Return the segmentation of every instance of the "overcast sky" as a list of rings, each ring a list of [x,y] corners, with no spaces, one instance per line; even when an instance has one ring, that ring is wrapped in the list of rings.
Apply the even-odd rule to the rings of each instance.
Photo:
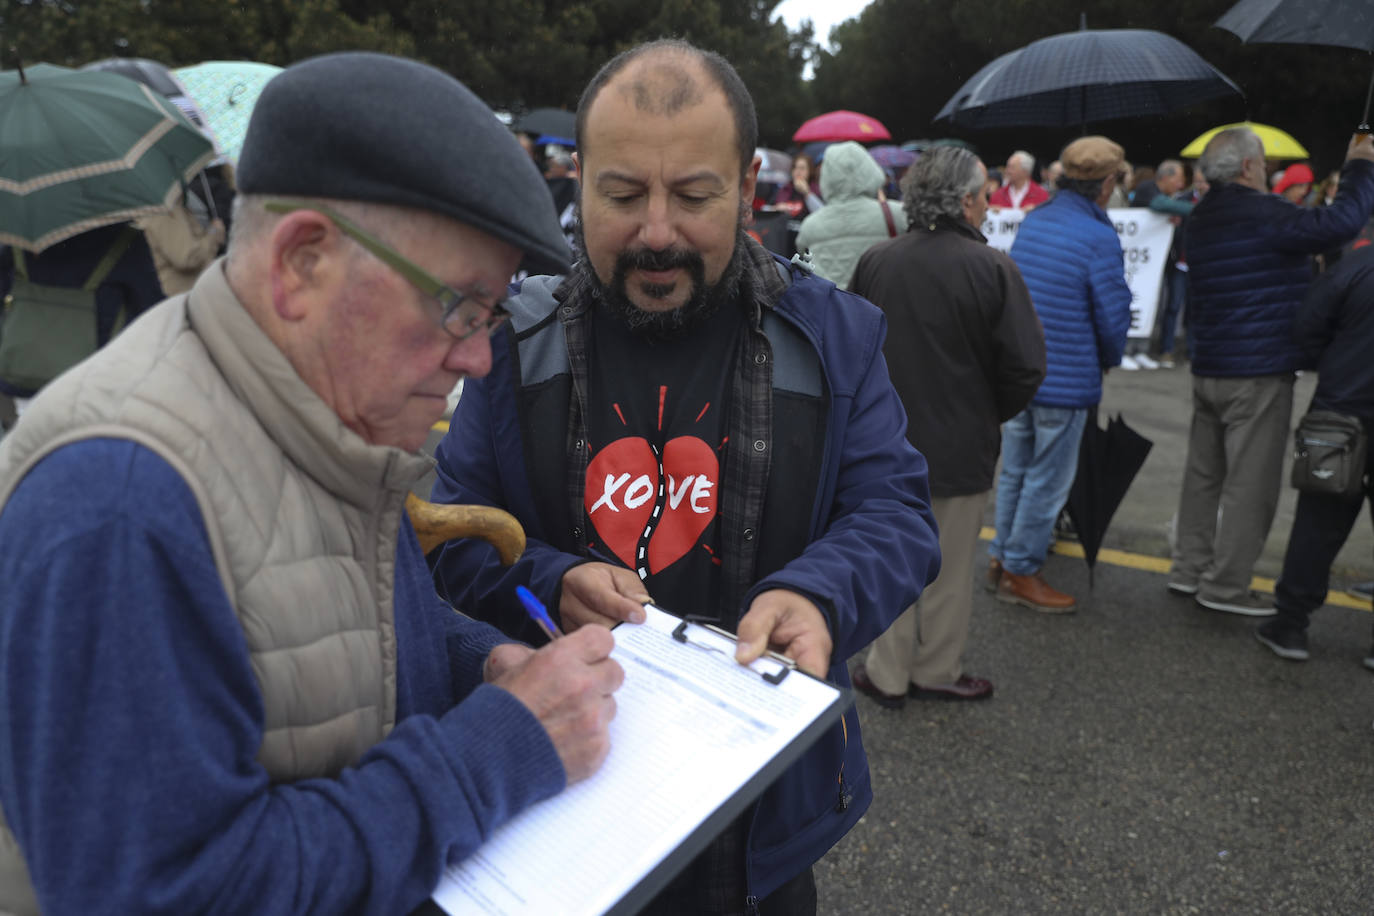
[[[774,15],[782,18],[789,28],[794,29],[798,28],[804,19],[811,19],[814,25],[816,39],[822,47],[828,47],[828,40],[830,29],[847,19],[855,17],[869,4],[870,0],[784,0],[774,9]]]

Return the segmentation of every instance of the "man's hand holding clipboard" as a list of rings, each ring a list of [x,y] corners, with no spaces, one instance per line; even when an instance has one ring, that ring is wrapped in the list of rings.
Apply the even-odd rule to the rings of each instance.
[[[813,602],[798,593],[782,589],[771,589],[758,595],[740,621],[737,633],[738,643],[736,659],[745,666],[772,649],[792,659],[800,670],[824,680],[830,664],[833,643],[825,617]],[[621,622],[641,623],[644,619],[643,605],[652,601],[637,575],[631,570],[608,563],[594,562],[574,566],[564,574],[560,613],[564,627],[569,633],[586,624],[597,624],[609,627]]]

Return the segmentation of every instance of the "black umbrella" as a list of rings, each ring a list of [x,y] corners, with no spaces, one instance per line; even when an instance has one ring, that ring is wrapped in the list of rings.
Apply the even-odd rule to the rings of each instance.
[[[1281,43],[1330,45],[1374,52],[1374,7],[1366,0],[1241,0],[1214,24],[1231,32],[1247,43]],[[1374,95],[1374,72],[1372,72],[1361,128],[1367,130],[1371,99]]]
[[[1066,508],[1080,540],[1089,569],[1090,587],[1098,551],[1111,519],[1154,444],[1129,427],[1119,415],[1111,419],[1105,429],[1098,426],[1096,410],[1092,409],[1080,443],[1078,467]]]
[[[1145,30],[1081,30],[1041,39],[1003,55],[982,68],[949,100],[934,120],[971,128],[1023,126],[1065,127],[1118,118],[1163,114],[1224,95],[1242,94],[1236,84],[1181,42],[1163,33]]]
[[[575,128],[576,118],[574,113],[554,108],[537,108],[520,117],[514,126],[516,131],[537,136],[544,135],[570,140],[575,137]]]

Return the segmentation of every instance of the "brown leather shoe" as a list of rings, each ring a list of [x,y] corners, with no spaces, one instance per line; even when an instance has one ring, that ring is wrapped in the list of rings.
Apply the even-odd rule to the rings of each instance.
[[[1021,605],[1045,613],[1073,613],[1076,609],[1076,601],[1072,596],[1054,589],[1045,582],[1042,570],[1030,575],[1019,575],[1004,570],[997,591],[997,600],[1008,603]]]
[[[922,686],[913,683],[908,689],[908,696],[913,699],[958,701],[988,699],[993,695],[994,689],[992,682],[983,678],[961,675],[954,683]]]
[[[997,558],[991,558],[985,576],[984,589],[991,593],[996,592],[998,588],[1003,570],[1001,561]]]
[[[851,673],[851,678],[855,689],[869,696],[882,706],[891,709],[899,709],[906,703],[906,696],[902,694],[889,694],[876,687],[868,677],[865,666],[861,662]]]

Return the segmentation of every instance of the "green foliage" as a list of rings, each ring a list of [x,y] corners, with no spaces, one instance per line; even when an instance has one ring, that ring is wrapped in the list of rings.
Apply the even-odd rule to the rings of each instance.
[[[812,112],[808,91],[800,76],[814,49],[810,28],[792,34],[780,21],[769,22],[779,0],[668,0],[650,5],[637,0],[485,0],[463,3],[434,0],[90,0],[6,0],[0,18],[0,51],[12,45],[24,62],[46,61],[72,66],[115,55],[149,57],[176,67],[212,59],[247,59],[282,65],[313,55],[341,49],[368,49],[416,57],[454,74],[495,108],[519,111],[546,106],[574,109],[585,83],[616,53],[658,37],[680,37],[722,54],[734,62],[758,102],[762,137],[771,145],[786,145],[797,124]]]
[[[613,55],[646,40],[674,35],[721,53],[735,64],[756,99],[763,145],[786,148],[797,125],[814,114],[842,107],[861,111],[883,120],[897,140],[954,135],[972,141],[994,165],[1019,146],[1051,159],[1078,130],[959,131],[932,123],[933,116],[975,71],[998,55],[1041,37],[1077,29],[1084,8],[1091,28],[1150,28],[1179,37],[1239,84],[1248,97],[1210,103],[1166,117],[1088,125],[1121,141],[1134,162],[1157,163],[1214,124],[1250,118],[1283,127],[1307,145],[1319,170],[1339,164],[1349,130],[1358,118],[1374,60],[1367,54],[1322,47],[1247,45],[1211,25],[1234,0],[958,0],[876,0],[860,15],[835,29],[836,49],[821,52],[809,27],[794,33],[773,18],[779,0],[475,0],[460,3],[447,0],[3,0],[0,10],[0,52],[12,67],[11,45],[25,62],[48,61],[73,66],[117,54],[155,58],[175,67],[211,59],[248,59],[283,65],[325,51],[358,48],[415,56],[456,75],[494,107],[518,112],[544,106],[574,109],[586,81]],[[813,83],[801,79],[808,60],[816,63]]]

